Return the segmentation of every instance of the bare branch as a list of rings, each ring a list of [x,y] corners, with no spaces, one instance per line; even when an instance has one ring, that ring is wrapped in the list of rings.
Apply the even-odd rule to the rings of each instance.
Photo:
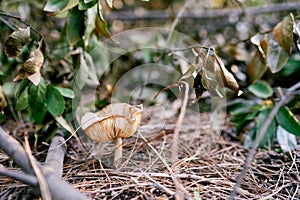
[[[38,187],[38,183],[37,178],[31,175],[20,172],[13,171],[6,168],[1,164],[0,165],[0,175],[1,175],[17,180],[22,182],[23,183],[36,187]]]

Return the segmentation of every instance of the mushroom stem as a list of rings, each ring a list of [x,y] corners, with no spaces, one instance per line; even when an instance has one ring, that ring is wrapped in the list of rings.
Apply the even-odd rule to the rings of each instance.
[[[116,167],[121,163],[122,157],[122,138],[117,138],[115,139],[114,140],[115,147],[114,158],[114,166]]]

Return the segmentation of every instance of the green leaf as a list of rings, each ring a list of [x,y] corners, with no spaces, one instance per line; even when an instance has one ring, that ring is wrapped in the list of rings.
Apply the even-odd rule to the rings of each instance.
[[[68,131],[71,135],[74,134],[74,130],[73,129],[68,123],[65,118],[64,118],[61,116],[56,116],[55,119],[62,127]]]
[[[63,98],[63,97],[58,89],[53,86],[49,85],[47,88],[46,100],[47,106],[48,111],[54,116],[58,116],[62,114],[63,114],[65,107],[65,102]]]
[[[32,122],[36,122],[37,124],[41,124],[43,121],[46,114],[47,109],[46,104],[46,91],[47,87],[44,80],[42,78],[38,86],[36,86],[33,84],[30,85],[28,93],[29,94],[28,98],[29,108],[30,119],[31,117]]]
[[[44,11],[49,12],[53,12],[57,14],[59,12],[64,12],[76,6],[79,2],[79,0],[48,0],[44,8]]]
[[[69,10],[73,8],[79,4],[79,0],[69,0],[68,4],[61,10],[59,11],[62,13]]]
[[[284,152],[289,152],[289,151],[294,149],[297,145],[297,141],[295,135],[292,134],[287,131],[287,130],[280,126],[278,126],[277,129],[276,133],[278,142],[281,148]]]
[[[286,106],[282,106],[279,110],[276,116],[276,120],[279,125],[280,125],[289,132],[293,134],[298,137],[300,137],[300,126],[299,122],[292,112]]]
[[[69,1],[70,0],[48,0],[43,10],[47,12],[56,12],[60,11],[64,8],[65,8]]]
[[[238,99],[234,101],[228,103],[227,107],[230,115],[236,115],[249,113],[255,104],[253,101],[245,100],[242,99]]]
[[[91,8],[99,1],[97,0],[92,0],[86,3],[85,0],[79,0],[79,4],[78,6],[79,10],[86,10]]]
[[[271,87],[266,81],[259,80],[255,82],[249,86],[248,85],[248,90],[252,93],[258,97],[263,98],[267,98],[272,96],[273,95],[273,91]]]
[[[20,83],[17,90],[16,94],[16,98],[20,98],[19,97],[24,90],[30,85],[30,81],[27,79],[23,79]]]
[[[259,144],[259,147],[263,148],[267,148],[268,146],[273,144],[276,128],[276,124],[275,120],[272,120],[272,121],[264,135]],[[267,108],[259,113],[256,119],[256,134],[258,133],[261,128],[264,124],[266,120],[269,116],[269,114],[271,110],[271,108]]]
[[[84,31],[84,13],[80,11],[79,11],[77,7],[74,7],[69,13],[69,15],[66,27],[66,34],[68,42],[71,46],[73,46],[82,39],[82,38]]]
[[[88,53],[84,52],[83,51],[80,55],[80,66],[76,79],[76,84],[80,90],[81,89],[83,88],[85,84],[87,84],[91,86],[97,86],[99,83],[99,81],[97,77],[96,67],[95,66],[92,58]]]
[[[300,59],[295,57],[296,58],[290,58],[287,62],[282,70],[282,75],[286,77],[293,75],[295,73],[299,72],[300,70]]]
[[[20,95],[18,96],[16,101],[16,105],[15,109],[19,111],[21,111],[25,109],[29,106],[28,101],[28,90],[29,86],[26,86],[25,90],[24,88]]]
[[[284,66],[288,60],[289,56],[289,54],[285,51],[281,47],[278,42],[273,39],[274,38],[269,38],[268,42],[267,58],[267,65],[273,74],[274,73],[279,72]]]
[[[102,15],[101,10],[101,6],[98,4],[97,14],[95,22],[95,29],[99,36],[100,35],[101,35],[107,38],[111,38],[111,34],[109,32],[107,28],[107,24],[105,20]]]
[[[88,68],[84,59],[83,53],[81,54],[80,55],[80,67],[77,74],[75,81],[76,87],[77,85],[78,89],[82,89],[86,83],[86,82],[88,78],[89,69]]]
[[[90,40],[92,34],[95,29],[95,24],[97,13],[97,5],[95,5],[87,10],[86,15],[86,26],[84,32],[84,44],[86,47],[89,46]],[[79,8],[80,10],[80,7]]]
[[[72,92],[74,91],[68,88],[59,87],[55,86],[55,88],[59,91],[62,96],[69,98],[74,98],[75,96],[74,92]]]

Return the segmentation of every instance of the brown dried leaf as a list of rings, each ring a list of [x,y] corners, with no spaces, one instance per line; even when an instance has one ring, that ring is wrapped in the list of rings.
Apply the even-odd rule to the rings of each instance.
[[[0,86],[0,109],[1,113],[3,110],[7,105],[7,104],[4,93],[3,94],[2,86]]]
[[[211,85],[211,89],[207,88],[209,92],[214,92],[211,90],[218,90],[219,87],[223,88],[225,87],[235,92],[239,92],[239,87],[234,77],[225,67],[223,62],[215,53],[215,52],[210,50],[208,54],[206,54],[204,58],[202,54],[202,58],[204,63],[204,72],[203,77],[207,86]],[[225,91],[214,91],[221,94]]]
[[[295,23],[293,14],[290,14],[290,16],[284,19],[284,20],[277,24],[273,30],[273,34],[275,39],[279,44],[285,51],[289,55],[290,55],[293,42],[293,34]]]
[[[30,35],[30,27],[25,28],[27,29],[23,29],[21,28],[15,31],[11,34],[9,36],[5,42],[4,44],[4,48],[5,54],[9,57],[14,57],[18,56],[21,52],[23,48],[24,45],[29,41]]]
[[[110,34],[107,28],[107,23],[105,19],[103,18],[101,10],[101,5],[98,5],[97,16],[96,15],[95,25],[95,29],[98,35],[101,35],[107,38],[112,39]]]
[[[250,83],[252,83],[256,80],[260,79],[267,70],[268,69],[261,61],[260,52],[257,50],[254,56],[249,64],[247,68],[247,74],[249,75]]]
[[[256,34],[255,36],[251,37],[250,41],[255,45],[256,45],[257,49],[257,54],[255,55],[259,56],[260,61],[265,65],[267,65],[266,56],[267,58],[266,54],[267,50],[267,35]]]
[[[134,134],[138,128],[141,122],[142,112],[142,106],[132,106],[128,104],[124,103],[115,103],[109,105],[103,109],[96,113],[89,112],[84,115],[81,120],[81,124],[82,128],[88,136],[93,140],[97,142],[107,142],[117,138],[127,138]]]
[[[217,73],[219,72],[220,76],[221,75],[224,86],[228,88],[237,93],[239,90],[239,86],[233,75],[226,69],[222,60],[215,54],[214,56],[216,60],[215,63],[217,65],[216,70],[217,68]]]
[[[27,78],[33,83],[37,86],[40,82],[41,78],[40,69],[43,63],[44,59],[44,57],[41,51],[42,41],[39,42],[39,47],[34,51],[31,54],[30,58],[23,63],[23,64],[18,71],[18,73],[14,80],[15,81],[22,79]]]

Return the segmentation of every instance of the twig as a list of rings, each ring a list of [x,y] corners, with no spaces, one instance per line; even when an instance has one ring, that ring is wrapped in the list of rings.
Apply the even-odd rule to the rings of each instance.
[[[38,183],[37,178],[31,175],[19,172],[17,172],[10,170],[6,168],[1,164],[0,165],[0,175],[2,175],[22,182],[23,183],[36,187],[38,187]]]
[[[177,121],[175,127],[173,135],[172,146],[172,165],[175,166],[175,165],[178,160],[178,146],[179,134],[182,123],[186,112],[186,108],[188,100],[188,98],[189,86],[187,82],[182,81],[181,83],[183,83],[185,87],[185,91],[183,100],[179,116]]]
[[[178,181],[172,169],[167,163],[163,157],[162,159],[162,157],[152,145],[145,139],[143,135],[139,134],[142,140],[151,148],[161,161],[170,173],[171,177],[174,182],[175,186],[179,188],[180,190],[185,192],[186,195],[190,195],[189,194],[185,189]]]
[[[185,87],[185,91],[181,108],[179,116],[174,130],[172,142],[172,168],[175,174],[176,178],[175,187],[176,185],[176,199],[184,199],[182,192],[184,192],[188,194],[186,190],[182,190],[183,187],[180,181],[176,175],[178,174],[178,170],[176,165],[178,161],[178,147],[179,143],[178,142],[179,138],[179,134],[182,123],[186,112],[186,108],[188,100],[188,98],[189,86],[187,82],[181,81],[181,82]]]
[[[180,190],[185,192],[186,195],[190,195],[189,194],[186,190],[178,181],[172,169],[168,164],[166,161],[157,151],[146,139],[143,135],[139,133],[139,134],[141,138],[153,151],[158,157],[170,173],[172,180],[173,180],[176,187],[180,188]]]
[[[90,194],[95,193],[103,193],[119,190],[123,190],[131,188],[144,187],[151,186],[154,184],[152,183],[140,183],[138,184],[129,184],[125,185],[112,188],[102,189],[100,189],[89,192]]]
[[[158,188],[163,190],[170,195],[173,196],[175,195],[175,192],[174,192],[168,188],[161,184],[156,181],[152,178],[146,173],[143,173],[143,177],[144,176],[150,180],[150,181],[154,183],[154,185],[158,187]]]
[[[287,187],[291,185],[289,184],[285,185],[283,185],[280,187],[275,191],[273,193],[262,198],[259,199],[262,200],[273,199],[271,198],[282,190],[282,189]]]
[[[236,183],[230,196],[230,200],[233,200],[237,193],[239,188],[240,188],[241,182],[243,179],[249,167],[257,148],[267,129],[272,121],[279,110],[281,106],[282,106],[286,103],[290,96],[292,92],[293,92],[299,88],[300,88],[300,82],[297,83],[287,90],[287,91],[285,95],[281,97],[280,101],[274,106],[264,124],[259,131],[251,149],[249,152],[245,161],[243,169],[238,177],[236,181]]]

